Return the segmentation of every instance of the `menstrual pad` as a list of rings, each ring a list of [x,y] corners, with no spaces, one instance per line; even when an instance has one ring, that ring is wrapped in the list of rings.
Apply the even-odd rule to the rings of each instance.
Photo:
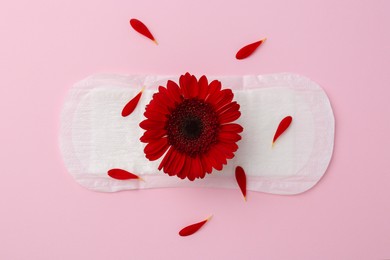
[[[178,82],[178,76],[134,75],[112,75],[102,74],[89,77],[77,83],[70,91],[66,99],[61,120],[60,145],[65,163],[69,172],[79,184],[89,189],[106,192],[113,192],[122,190],[167,187],[192,187],[237,188],[234,172],[235,166],[242,166],[247,173],[247,190],[279,194],[296,194],[306,191],[315,185],[325,173],[332,155],[334,139],[334,118],[328,97],[319,85],[304,77],[287,73],[282,74],[209,77],[209,81],[216,79],[220,80],[223,88],[231,88],[234,93],[234,100],[240,104],[241,117],[235,122],[243,126],[242,139],[238,142],[239,148],[235,155],[221,171],[214,170],[203,179],[192,181],[168,175],[157,169],[162,158],[152,162],[145,158],[143,150],[146,144],[139,141],[144,132],[138,124],[145,119],[143,115],[145,108],[160,85],[166,86],[167,80]],[[108,177],[107,171],[113,168],[120,168],[139,175],[145,181],[133,180],[120,181]],[[121,110],[140,90],[145,87],[141,100],[133,113],[127,117],[121,117]],[[280,136],[272,148],[273,137],[280,121],[287,115],[293,116],[293,121],[285,133]]]

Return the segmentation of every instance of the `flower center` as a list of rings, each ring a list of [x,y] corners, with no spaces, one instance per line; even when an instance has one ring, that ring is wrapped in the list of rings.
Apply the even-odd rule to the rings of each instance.
[[[201,135],[203,128],[203,126],[201,120],[198,118],[187,118],[189,119],[185,120],[184,121],[181,128],[182,128],[182,132],[184,136],[185,136],[189,139],[196,139]]]
[[[193,157],[197,155],[205,153],[209,150],[211,146],[217,142],[217,137],[220,125],[219,122],[218,117],[212,105],[196,98],[189,99],[186,99],[173,110],[168,118],[165,128],[166,129],[169,143],[179,151]]]

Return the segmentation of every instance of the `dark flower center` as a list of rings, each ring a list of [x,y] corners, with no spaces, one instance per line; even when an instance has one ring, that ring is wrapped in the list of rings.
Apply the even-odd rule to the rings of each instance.
[[[217,142],[217,137],[220,125],[219,123],[218,116],[211,104],[195,98],[190,99],[186,99],[175,108],[169,116],[165,128],[167,132],[169,143],[179,151],[193,157],[197,155],[205,153],[209,150],[211,146]]]
[[[200,119],[198,118],[189,118],[185,120],[184,121],[181,127],[182,131],[182,134],[188,138],[189,139],[197,139],[201,134],[203,129],[203,125]]]

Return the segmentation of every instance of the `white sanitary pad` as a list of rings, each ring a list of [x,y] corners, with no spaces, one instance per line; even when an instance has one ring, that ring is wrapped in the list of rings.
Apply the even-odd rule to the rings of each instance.
[[[144,118],[143,113],[153,94],[160,85],[165,86],[168,79],[178,82],[178,76],[135,76],[113,75],[95,75],[79,82],[72,88],[66,99],[61,120],[60,142],[62,153],[67,169],[79,184],[93,190],[109,192],[131,189],[190,186],[197,187],[238,188],[234,174],[235,166],[242,166],[247,173],[247,190],[279,194],[295,194],[303,192],[314,186],[324,174],[330,161],[333,149],[334,137],[334,119],[332,109],[326,94],[315,82],[294,74],[284,73],[270,75],[209,77],[209,82],[214,79],[221,80],[223,88],[231,88],[235,94],[234,98],[240,105],[241,116],[236,122],[243,126],[242,140],[238,142],[239,148],[235,155],[221,171],[214,171],[203,179],[198,179],[193,182],[165,174],[157,169],[162,158],[152,162],[146,159],[143,151],[145,144],[138,141],[145,131],[138,126]],[[112,179],[107,175],[107,171],[113,168],[120,168],[141,176],[146,181],[129,180],[123,181]],[[144,85],[145,90],[135,111],[129,117],[122,117],[121,112],[126,103],[138,93]],[[272,147],[272,140],[279,123],[286,115],[292,115],[293,121],[289,128]]]

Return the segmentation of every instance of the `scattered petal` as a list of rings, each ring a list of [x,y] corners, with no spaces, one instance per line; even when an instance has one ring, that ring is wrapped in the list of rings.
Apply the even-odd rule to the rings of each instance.
[[[242,167],[238,166],[237,165],[235,172],[235,176],[238,184],[244,197],[245,202],[246,200],[246,176],[245,172]]]
[[[206,219],[200,222],[190,225],[186,227],[181,230],[180,229],[179,235],[182,236],[188,236],[193,234],[197,232],[204,224],[210,220],[212,216],[211,216]]]
[[[158,44],[154,37],[144,23],[143,23],[137,19],[131,19],[130,22],[131,27],[136,31],[141,34],[150,39],[157,44]]]
[[[236,55],[236,59],[240,60],[244,59],[248,57],[267,39],[265,38],[261,40],[250,44],[245,46],[238,51]]]
[[[287,117],[283,118],[281,122],[280,122],[273,139],[272,145],[274,145],[275,141],[278,139],[281,134],[283,134],[290,125],[292,121],[292,117],[290,116],[285,116]]]
[[[129,115],[133,112],[137,105],[142,95],[144,89],[142,89],[137,95],[126,104],[122,111],[122,116],[125,117]]]
[[[120,169],[112,169],[108,171],[108,175],[112,178],[119,180],[123,180],[136,179],[143,180],[143,179],[136,175],[127,171]]]

